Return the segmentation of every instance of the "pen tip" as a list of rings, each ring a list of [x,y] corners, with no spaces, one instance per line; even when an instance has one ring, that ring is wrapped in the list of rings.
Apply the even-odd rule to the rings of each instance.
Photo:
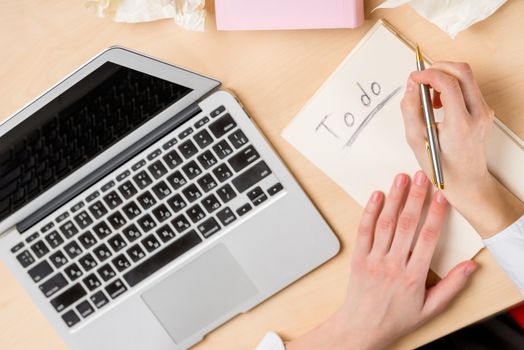
[[[419,61],[423,61],[423,57],[421,52],[420,51],[419,45],[417,43],[416,48],[416,60]]]

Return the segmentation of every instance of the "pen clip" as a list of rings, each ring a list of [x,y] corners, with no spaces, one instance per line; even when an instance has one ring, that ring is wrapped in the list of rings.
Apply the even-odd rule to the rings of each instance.
[[[436,186],[436,179],[435,170],[433,166],[433,164],[431,160],[431,156],[429,144],[426,138],[425,143],[426,147],[427,155],[428,162],[431,168],[431,180],[434,186],[435,184]]]

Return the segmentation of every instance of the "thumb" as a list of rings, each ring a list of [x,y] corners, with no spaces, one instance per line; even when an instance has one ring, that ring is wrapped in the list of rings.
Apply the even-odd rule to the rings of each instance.
[[[471,260],[469,260],[461,263],[456,266],[436,285],[427,290],[426,300],[422,312],[423,318],[429,319],[439,314],[460,291],[463,290],[470,276],[477,269],[477,263]]]

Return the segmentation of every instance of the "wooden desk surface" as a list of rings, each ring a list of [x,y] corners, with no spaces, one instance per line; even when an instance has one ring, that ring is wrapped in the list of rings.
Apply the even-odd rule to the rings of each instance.
[[[379,17],[384,17],[412,40],[420,43],[434,60],[467,60],[472,66],[485,96],[500,118],[520,136],[524,138],[524,42],[521,35],[524,31],[524,1],[510,1],[489,19],[468,29],[454,40],[420,17],[409,6],[387,11],[368,12],[381,0],[366,1],[366,23],[357,30],[278,31],[268,32],[216,32],[213,3],[209,0],[206,33],[191,33],[180,29],[170,20],[134,25],[120,24],[97,18],[83,7],[83,1],[59,0],[0,0],[0,118],[4,119],[100,51],[113,44],[123,45],[219,79],[239,96],[259,126],[275,147],[336,232],[342,243],[342,251],[336,258],[246,314],[240,316],[210,334],[196,349],[253,349],[266,331],[274,330],[286,337],[296,337],[316,325],[334,311],[344,298],[354,237],[361,209],[350,197],[281,138],[281,131]],[[400,341],[396,348],[412,348],[509,307],[523,299],[517,290],[497,266],[488,252],[482,251],[477,258],[480,268],[467,289],[444,314]],[[4,266],[0,264],[0,349],[64,349],[65,345],[53,330]]]

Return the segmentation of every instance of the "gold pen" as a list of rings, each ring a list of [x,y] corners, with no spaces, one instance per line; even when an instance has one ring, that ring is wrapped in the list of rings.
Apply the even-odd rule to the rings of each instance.
[[[435,122],[432,105],[432,100],[429,88],[429,86],[425,84],[420,84],[420,93],[424,118],[426,126],[426,148],[429,162],[430,162],[432,170],[432,181],[435,186],[442,190],[444,189],[444,181],[440,157],[440,150],[437,127]],[[418,45],[416,47],[416,62],[418,71],[423,71],[425,68],[423,58]]]

